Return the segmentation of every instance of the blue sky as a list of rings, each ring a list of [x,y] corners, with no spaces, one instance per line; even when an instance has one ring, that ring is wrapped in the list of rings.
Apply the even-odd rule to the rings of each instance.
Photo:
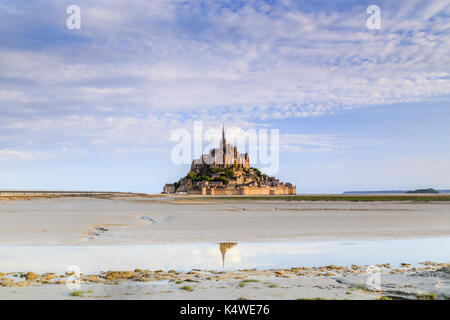
[[[276,175],[297,185],[297,191],[311,193],[343,192],[347,190],[410,189],[422,187],[450,188],[450,109],[449,48],[450,6],[448,1],[327,1],[94,1],[4,1],[0,1],[0,189],[75,189],[159,192],[164,183],[174,181],[185,174],[189,166],[172,164],[170,154],[175,143],[169,139],[171,131],[182,127],[192,131],[194,121],[203,120],[204,126],[218,128],[224,122],[231,134],[234,129],[280,129],[280,172]],[[66,8],[73,3],[81,7],[81,30],[66,29]],[[381,30],[366,29],[367,5],[377,4],[381,10]]]

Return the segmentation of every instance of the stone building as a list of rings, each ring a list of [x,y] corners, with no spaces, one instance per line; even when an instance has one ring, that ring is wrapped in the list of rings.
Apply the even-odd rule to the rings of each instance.
[[[288,183],[283,183],[274,177],[270,177],[260,172],[258,169],[250,167],[250,161],[248,153],[239,153],[236,147],[226,142],[225,131],[223,127],[219,148],[211,149],[208,154],[204,154],[198,159],[193,160],[190,171],[187,176],[181,179],[176,184],[167,184],[164,188],[164,193],[185,192],[189,194],[214,195],[292,195],[296,194],[296,187]]]
[[[165,184],[164,188],[163,189],[163,193],[175,193],[176,189],[175,191],[175,184]]]
[[[235,167],[250,168],[250,163],[248,153],[243,154],[238,152],[237,147],[230,144],[226,142],[224,126],[222,132],[222,137],[219,148],[211,149],[208,154],[204,154],[198,159],[193,160],[191,167],[191,170],[198,172],[207,167],[224,168]]]

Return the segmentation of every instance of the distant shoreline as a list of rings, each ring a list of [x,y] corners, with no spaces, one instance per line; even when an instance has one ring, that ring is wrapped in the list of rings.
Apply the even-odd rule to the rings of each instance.
[[[180,199],[188,201],[191,200],[206,200],[204,201],[213,200],[260,200],[275,201],[279,200],[284,201],[339,201],[362,202],[390,202],[402,201],[419,202],[444,201],[450,201],[450,195],[446,194],[375,194],[367,195],[363,194],[359,195],[335,194],[327,194],[321,195],[294,195],[290,196],[286,195],[274,196],[199,196],[195,197],[191,196],[180,197]]]
[[[344,194],[404,194],[411,190],[381,190],[377,191],[346,191],[342,193]],[[450,189],[444,189],[440,190],[436,189],[440,194],[450,194]]]

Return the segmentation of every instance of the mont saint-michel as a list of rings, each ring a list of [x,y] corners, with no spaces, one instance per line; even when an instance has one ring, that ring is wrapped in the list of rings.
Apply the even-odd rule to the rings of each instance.
[[[250,161],[248,153],[239,153],[237,147],[226,142],[225,131],[223,126],[222,131],[222,137],[219,148],[211,149],[208,154],[204,154],[198,159],[193,160],[188,174],[177,182],[172,184],[167,184],[164,186],[163,193],[168,193],[183,192],[190,194],[213,195],[296,195],[296,187],[289,183],[281,182],[274,177],[270,177],[263,173],[258,169],[250,166]]]

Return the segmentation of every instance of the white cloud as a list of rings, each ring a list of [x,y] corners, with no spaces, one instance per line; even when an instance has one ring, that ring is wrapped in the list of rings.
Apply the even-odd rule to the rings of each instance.
[[[14,101],[15,102],[27,102],[28,100],[23,92],[11,90],[0,90],[0,102]]]
[[[223,2],[187,3],[180,1],[121,1],[80,2],[83,17],[82,30],[71,32],[60,28],[61,17],[49,15],[49,21],[39,21],[37,16],[26,25],[25,9],[9,11],[20,24],[22,34],[14,34],[0,49],[0,75],[3,87],[0,91],[0,108],[4,115],[1,122],[4,146],[11,147],[13,141],[26,143],[32,137],[36,148],[67,145],[67,152],[84,149],[83,145],[121,154],[125,153],[167,149],[169,143],[167,131],[181,127],[191,127],[193,119],[199,118],[219,125],[222,120],[244,129],[267,125],[273,119],[314,117],[350,109],[374,105],[435,99],[450,94],[448,19],[449,6],[447,1],[381,3],[383,29],[375,32],[365,29],[365,6],[359,6],[333,11],[320,9],[302,10],[294,2],[284,1],[270,5],[256,0],[232,9],[224,7]],[[328,152],[344,146],[341,138],[331,135],[282,135],[282,150],[297,152]],[[47,41],[20,46],[13,41],[20,35],[26,40],[34,29],[44,22],[52,27],[45,32],[55,31],[55,42]]]
[[[255,107],[260,120],[316,116],[350,108],[382,104],[424,100],[448,94],[450,90],[448,53],[450,49],[447,33],[442,34],[449,23],[438,14],[449,11],[445,1],[434,1],[396,13],[396,7],[382,4],[383,30],[375,32],[365,29],[365,9],[361,6],[329,13],[321,11],[304,12],[295,8],[294,4],[274,5],[269,14],[267,4],[253,2],[235,10],[226,9],[218,2],[211,2],[205,9],[195,4],[184,5],[176,1],[157,1],[132,3],[119,1],[113,3],[101,2],[94,7],[80,3],[85,9],[85,35],[90,41],[78,45],[37,51],[0,49],[1,76],[32,81],[40,90],[26,87],[28,99],[73,100],[89,110],[94,103],[124,106],[136,110],[172,111],[198,113],[225,108],[238,117],[248,116],[241,108]]]
[[[0,149],[0,160],[17,160],[15,159],[24,160],[32,160],[37,159],[40,155],[40,153],[38,152],[22,151],[6,149]]]
[[[285,134],[280,136],[280,152],[329,152],[335,150],[337,150],[343,139],[339,137],[330,135],[322,135],[300,134]]]

